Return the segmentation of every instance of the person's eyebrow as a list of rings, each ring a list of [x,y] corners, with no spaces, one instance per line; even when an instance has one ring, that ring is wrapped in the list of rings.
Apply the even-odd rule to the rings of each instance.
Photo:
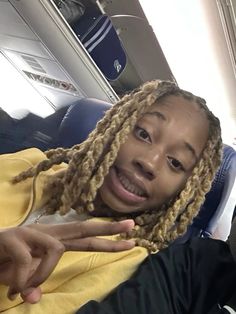
[[[167,119],[164,114],[158,111],[155,111],[151,112],[147,112],[143,115],[153,115],[157,117],[159,119],[164,120],[162,121],[167,121]]]
[[[196,151],[193,147],[192,145],[187,142],[184,142],[184,146],[190,151],[195,159],[196,163],[198,161],[199,157],[197,155]],[[145,115],[151,115],[155,116],[159,119],[164,120],[162,121],[167,121],[167,120],[166,116],[162,113],[158,111],[153,111],[155,112],[146,112]]]
[[[196,152],[194,148],[193,149],[192,145],[187,142],[184,142],[184,146],[191,152],[194,157],[196,162],[198,161],[199,157],[198,157]]]

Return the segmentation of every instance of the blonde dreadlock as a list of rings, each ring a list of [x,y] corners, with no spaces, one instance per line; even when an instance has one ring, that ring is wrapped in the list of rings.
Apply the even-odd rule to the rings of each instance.
[[[155,80],[144,84],[133,92],[125,96],[112,107],[98,123],[95,129],[84,142],[69,149],[58,148],[46,152],[47,159],[14,178],[15,183],[37,175],[42,171],[50,169],[53,165],[68,161],[68,167],[66,171],[51,178],[46,187],[51,195],[45,207],[46,213],[53,213],[59,210],[61,214],[67,213],[72,206],[77,212],[94,211],[94,203],[97,193],[116,158],[120,147],[126,140],[128,135],[133,129],[137,121],[153,104],[170,95],[180,96],[198,104],[205,113],[209,121],[209,134],[207,143],[201,158],[186,183],[185,187],[176,199],[172,201],[167,209],[165,205],[158,211],[146,212],[135,218],[137,226],[133,231],[125,235],[126,238],[134,237],[139,245],[143,246],[152,251],[162,248],[185,232],[188,226],[197,214],[201,205],[204,201],[205,195],[209,190],[212,182],[221,160],[222,146],[221,133],[219,121],[208,109],[203,99],[181,89],[175,83]]]

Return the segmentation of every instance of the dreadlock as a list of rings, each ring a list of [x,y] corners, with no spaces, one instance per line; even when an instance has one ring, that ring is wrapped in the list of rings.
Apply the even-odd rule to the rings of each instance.
[[[75,209],[78,213],[86,211],[92,212],[94,208],[94,203],[97,193],[116,158],[120,147],[126,140],[128,135],[133,129],[138,119],[154,104],[171,95],[179,96],[197,104],[204,111],[209,123],[209,133],[207,142],[200,159],[187,181],[183,190],[168,206],[164,205],[157,211],[146,211],[135,218],[136,228],[123,236],[127,238],[135,238],[138,245],[144,246],[152,251],[166,247],[172,241],[184,233],[189,225],[197,214],[205,198],[205,194],[209,191],[216,172],[221,162],[222,146],[220,122],[206,106],[205,100],[179,88],[176,84],[172,82],[155,80],[144,84],[140,87],[124,97],[113,106],[98,123],[96,127],[85,141],[68,149],[59,148],[50,150],[46,152],[47,159],[15,177],[13,182],[17,183],[30,177],[36,177],[40,172],[48,170],[54,165],[64,162],[68,163],[67,170],[50,178],[45,189],[49,190],[50,197],[45,205],[45,211],[50,214],[59,210],[60,214],[66,214],[71,208]]]

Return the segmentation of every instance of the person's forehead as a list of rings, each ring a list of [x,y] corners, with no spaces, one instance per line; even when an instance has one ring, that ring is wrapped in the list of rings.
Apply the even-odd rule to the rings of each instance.
[[[177,129],[177,132],[172,135],[175,139],[179,138],[183,141],[191,144],[191,146],[194,146],[198,154],[201,152],[205,145],[206,141],[208,137],[209,126],[209,122],[207,118],[206,113],[201,109],[199,105],[192,100],[186,99],[180,96],[170,96],[153,105],[147,111],[143,116],[154,116],[158,123],[158,119],[164,126],[171,125],[173,126],[172,131]]]
[[[195,99],[188,99],[180,95],[171,95],[161,98],[154,103],[151,107],[151,109],[158,107],[163,107],[163,109],[166,109],[179,111],[179,110],[188,112],[189,111],[200,112],[204,113],[204,110],[200,108],[201,107],[197,104]]]
[[[170,95],[170,96],[165,97],[158,100],[146,111],[146,113],[150,112],[154,112],[156,111],[161,113],[165,116],[172,115],[174,115],[180,118],[193,119],[197,119],[203,123],[208,125],[208,121],[206,113],[196,102],[194,99],[187,99],[181,96]]]

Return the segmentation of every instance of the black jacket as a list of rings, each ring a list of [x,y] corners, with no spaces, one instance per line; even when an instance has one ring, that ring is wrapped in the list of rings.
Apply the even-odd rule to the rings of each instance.
[[[232,308],[236,311],[236,265],[230,252],[228,245],[224,242],[216,240],[197,238],[187,243],[178,245],[174,245],[154,255],[149,256],[141,266],[133,278],[120,285],[116,290],[103,301],[99,303],[91,301],[78,310],[77,314],[150,314],[206,314],[229,313],[225,307]]]

